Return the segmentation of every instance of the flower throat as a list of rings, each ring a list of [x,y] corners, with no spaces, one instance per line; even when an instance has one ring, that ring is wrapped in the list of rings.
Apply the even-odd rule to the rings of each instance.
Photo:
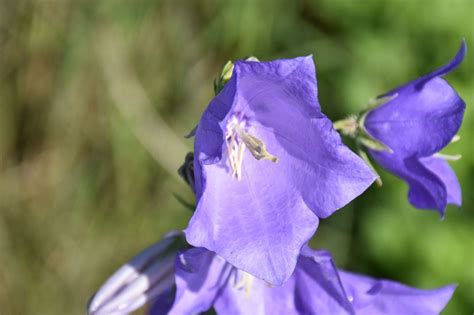
[[[259,160],[266,159],[274,163],[278,162],[278,158],[267,151],[265,143],[253,135],[249,133],[245,123],[245,121],[240,121],[234,116],[229,119],[226,129],[226,144],[228,152],[230,165],[232,170],[232,176],[233,176],[240,180],[242,176],[242,165],[245,148],[248,149],[255,159]]]

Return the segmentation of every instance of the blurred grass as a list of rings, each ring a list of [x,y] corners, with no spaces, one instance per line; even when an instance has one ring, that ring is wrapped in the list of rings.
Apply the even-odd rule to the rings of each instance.
[[[193,194],[176,177],[174,172],[193,143],[182,138],[196,123],[212,95],[212,80],[226,60],[255,55],[262,60],[313,54],[317,67],[319,95],[323,109],[330,118],[337,119],[364,108],[370,98],[445,63],[454,55],[461,39],[466,38],[469,48],[474,44],[473,2],[469,0],[366,1],[159,1],[145,0],[125,1],[1,0],[0,8],[0,314],[82,314],[88,298],[108,275],[136,252],[153,242],[170,229],[183,229],[191,214],[171,195],[177,192],[190,201]],[[341,267],[375,276],[390,278],[427,289],[454,282],[460,284],[445,314],[469,314],[474,310],[474,203],[473,112],[473,55],[470,49],[464,64],[447,78],[468,104],[460,142],[450,146],[446,151],[463,154],[463,159],[452,164],[463,186],[464,202],[462,209],[449,208],[445,221],[440,221],[435,212],[416,211],[406,201],[406,186],[389,174],[382,172],[384,188],[374,188],[322,224],[312,243],[331,250]]]

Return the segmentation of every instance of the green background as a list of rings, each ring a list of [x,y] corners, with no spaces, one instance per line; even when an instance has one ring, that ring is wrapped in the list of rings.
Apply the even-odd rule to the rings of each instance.
[[[193,142],[182,137],[197,123],[201,113],[213,95],[212,81],[226,61],[254,55],[263,60],[312,54],[316,63],[320,98],[323,110],[331,119],[339,119],[366,108],[369,99],[446,63],[456,52],[462,38],[474,49],[473,0],[384,1],[376,0],[352,1],[173,1],[139,0],[130,1],[0,0],[0,314],[84,314],[86,300],[113,271],[137,252],[157,240],[169,229],[184,229],[191,213],[175,200],[174,192],[192,202],[193,194],[174,173]],[[321,224],[311,245],[330,249],[340,267],[378,277],[388,278],[423,288],[432,288],[451,283],[460,285],[444,314],[470,314],[474,311],[473,146],[473,53],[470,49],[462,67],[446,77],[468,104],[459,142],[450,145],[445,152],[462,154],[464,158],[452,164],[462,184],[464,201],[461,210],[450,206],[443,222],[435,212],[415,210],[406,200],[407,186],[390,174],[380,171],[384,184],[383,188],[372,187],[362,196]]]

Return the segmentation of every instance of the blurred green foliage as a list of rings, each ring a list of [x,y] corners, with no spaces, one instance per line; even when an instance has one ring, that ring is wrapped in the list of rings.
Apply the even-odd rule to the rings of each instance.
[[[83,314],[88,298],[117,267],[170,229],[184,229],[191,213],[172,197],[176,192],[186,200],[193,201],[193,194],[174,174],[193,142],[182,137],[193,128],[213,94],[212,81],[226,61],[254,55],[263,60],[313,54],[317,67],[319,95],[323,109],[330,118],[337,119],[364,109],[370,98],[429,71],[446,62],[454,55],[463,36],[471,49],[474,44],[473,22],[474,2],[470,0],[391,0],[251,1],[63,0],[1,0],[0,10],[0,314]],[[373,188],[322,224],[311,244],[332,250],[339,266],[378,277],[385,277],[427,289],[454,282],[460,284],[445,314],[469,314],[474,310],[473,148],[473,55],[470,51],[461,68],[446,77],[468,104],[460,142],[450,145],[446,152],[463,154],[463,159],[452,164],[463,186],[464,202],[462,209],[450,207],[443,222],[435,212],[414,210],[406,200],[407,186],[391,175],[382,171],[383,188]]]

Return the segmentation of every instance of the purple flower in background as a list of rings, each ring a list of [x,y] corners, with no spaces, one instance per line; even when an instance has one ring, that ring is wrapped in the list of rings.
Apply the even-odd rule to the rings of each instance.
[[[444,308],[452,296],[455,286],[448,286],[434,290],[421,290],[405,286],[391,281],[374,279],[338,270],[334,264],[330,255],[325,251],[314,251],[305,247],[299,257],[295,272],[283,286],[274,287],[263,281],[233,267],[220,257],[204,248],[191,248],[179,256],[176,268],[176,287],[175,300],[172,308],[167,302],[174,293],[170,292],[168,296],[162,295],[156,301],[150,312],[151,315],[168,314],[197,314],[209,310],[212,306],[218,314],[283,314],[287,315],[298,314],[348,314],[371,315],[383,314],[387,315],[414,314],[420,315],[437,314]]]
[[[370,136],[387,146],[392,152],[368,150],[377,163],[387,170],[406,181],[410,187],[408,197],[411,204],[418,208],[427,209],[437,209],[443,217],[447,204],[461,205],[461,189],[455,174],[445,159],[450,157],[437,153],[453,140],[461,125],[465,108],[465,103],[456,92],[442,77],[457,68],[464,58],[466,51],[466,45],[463,41],[457,55],[449,63],[433,72],[395,89],[381,96],[390,98],[386,103],[368,112],[363,120],[363,126]]]
[[[315,251],[305,246],[301,251],[295,271],[284,285],[275,287],[236,268],[214,253],[203,248],[190,248],[178,255],[177,249],[186,247],[179,234],[173,234],[142,252],[112,275],[93,297],[87,307],[90,315],[124,315],[133,312],[146,303],[152,303],[149,315],[181,315],[201,313],[213,308],[220,314],[283,314],[287,315],[300,314],[343,314],[376,315],[414,314],[421,315],[438,314],[449,301],[456,286],[448,286],[434,290],[421,290],[405,286],[391,281],[374,279],[342,271],[337,269],[329,253],[325,251]]]
[[[195,133],[194,160],[197,208],[185,232],[187,240],[193,246],[206,248],[217,253],[234,266],[274,285],[280,285],[293,273],[301,247],[315,233],[320,218],[326,218],[359,195],[375,180],[376,176],[361,159],[345,146],[329,120],[321,111],[317,96],[317,89],[314,64],[310,56],[269,62],[240,61],[235,64],[232,76],[223,89],[211,102],[203,114]]]

